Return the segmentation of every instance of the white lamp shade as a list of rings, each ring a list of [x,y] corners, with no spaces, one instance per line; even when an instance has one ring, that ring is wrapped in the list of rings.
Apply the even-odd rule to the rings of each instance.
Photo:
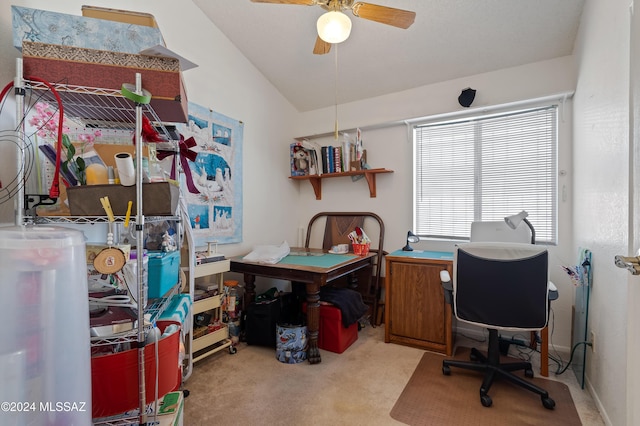
[[[327,43],[335,44],[343,42],[349,37],[352,25],[351,21],[348,16],[341,12],[337,11],[331,11],[321,15],[317,22],[317,31],[320,38]]]
[[[528,216],[527,212],[523,210],[519,213],[511,216],[505,217],[505,221],[507,225],[513,229],[516,229],[521,222]]]

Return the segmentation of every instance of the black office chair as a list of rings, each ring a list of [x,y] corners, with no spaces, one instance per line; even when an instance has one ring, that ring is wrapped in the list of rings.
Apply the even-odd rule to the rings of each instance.
[[[486,356],[476,349],[471,349],[471,362],[450,359],[444,360],[442,370],[444,375],[450,375],[453,367],[485,372],[480,389],[480,401],[484,407],[492,406],[492,400],[488,393],[495,379],[502,378],[540,395],[544,407],[552,410],[556,403],[545,390],[512,372],[524,369],[524,375],[529,378],[534,377],[531,363],[526,361],[501,363],[498,330],[515,331],[527,331],[540,330],[546,326],[548,319],[549,303],[548,254],[544,247],[521,243],[504,243],[489,242],[458,244],[454,253],[453,283],[445,270],[441,275],[447,301],[453,303],[455,316],[460,321],[485,327],[489,332],[488,350]]]

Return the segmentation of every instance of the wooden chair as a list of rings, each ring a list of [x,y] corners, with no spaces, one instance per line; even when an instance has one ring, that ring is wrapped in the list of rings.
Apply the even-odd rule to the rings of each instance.
[[[320,212],[313,216],[309,222],[306,234],[305,247],[322,248],[326,250],[337,244],[351,244],[347,235],[357,227],[361,227],[371,240],[370,252],[376,254],[374,259],[373,276],[360,280],[356,277],[348,277],[348,286],[352,287],[361,293],[364,303],[371,307],[371,324],[375,327],[378,316],[378,306],[380,295],[381,269],[383,262],[383,256],[387,253],[383,251],[384,235],[384,224],[382,220],[377,214],[370,212]],[[324,230],[321,228],[324,222]]]

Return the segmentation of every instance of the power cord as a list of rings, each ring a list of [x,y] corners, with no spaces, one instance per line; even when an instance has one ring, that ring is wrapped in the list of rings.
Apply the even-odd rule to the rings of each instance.
[[[575,344],[572,348],[569,361],[565,364],[555,347],[556,346],[551,343],[555,353],[555,356],[550,354],[548,355],[549,359],[557,365],[557,370],[553,373],[556,375],[561,375],[568,369],[572,362],[576,349],[581,345],[592,346],[592,343],[587,341],[583,341]],[[522,340],[514,340],[512,336],[511,340],[504,340],[517,346],[519,355],[527,356],[525,360],[531,360],[530,353],[534,351],[540,353],[540,350],[536,348],[531,348]],[[553,332],[555,328],[555,315],[554,310],[550,309],[551,316],[550,320],[551,324],[549,341],[552,342]],[[530,348],[529,352],[523,350],[520,348]],[[517,337],[518,335],[513,336]]]
[[[131,298],[127,295],[111,295],[100,298],[88,297],[90,307],[107,306],[112,306],[133,308],[137,308],[137,304],[131,303]]]
[[[575,351],[579,345],[586,344],[584,345],[592,346],[591,342],[583,341],[584,342],[579,342],[574,345],[571,352],[569,360],[564,368],[555,372],[556,375],[559,375],[565,372],[571,364]]]

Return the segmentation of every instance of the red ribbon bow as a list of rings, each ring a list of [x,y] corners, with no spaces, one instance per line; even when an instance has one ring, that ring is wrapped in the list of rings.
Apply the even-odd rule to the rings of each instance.
[[[201,193],[194,185],[190,167],[188,163],[189,160],[195,162],[198,153],[190,149],[198,145],[193,136],[185,140],[183,135],[181,133],[179,144],[179,151],[182,168],[185,174],[187,189],[192,193],[197,194]],[[160,160],[176,154],[175,151],[158,150],[157,157]],[[170,178],[175,180],[176,171],[175,168],[176,163],[173,160]]]

